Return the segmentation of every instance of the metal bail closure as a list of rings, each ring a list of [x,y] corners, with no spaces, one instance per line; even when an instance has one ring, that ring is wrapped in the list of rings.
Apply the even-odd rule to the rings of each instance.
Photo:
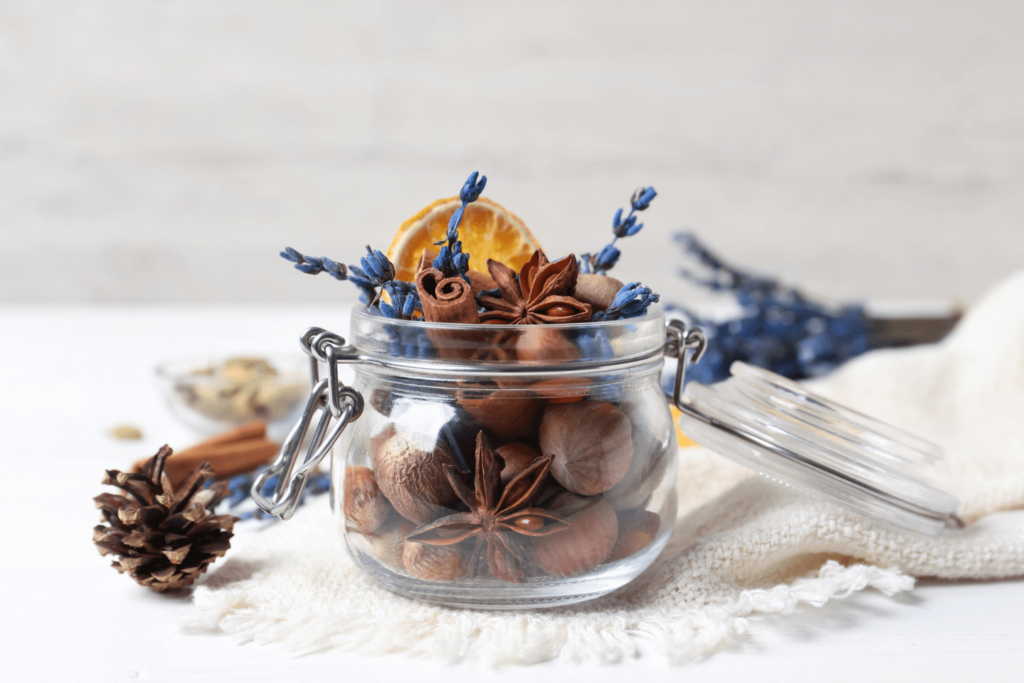
[[[684,398],[680,394],[683,370],[678,371],[674,401],[682,413],[679,423],[683,432],[696,442],[767,477],[886,524],[929,535],[965,526],[958,514],[959,500],[929,482],[930,468],[944,455],[939,447],[892,426],[806,391],[801,385],[773,373],[737,361],[731,365],[731,378],[709,386],[691,383]],[[680,366],[686,363],[680,344]]]
[[[301,347],[310,357],[312,391],[301,417],[288,435],[274,462],[258,476],[251,489],[251,497],[263,511],[286,520],[293,515],[298,506],[308,478],[332,447],[347,425],[362,414],[364,400],[358,391],[345,385],[338,379],[337,364],[344,361],[344,353],[349,351],[343,338],[319,328],[308,328],[300,338]],[[300,462],[298,453],[318,409],[321,414],[309,446]],[[275,475],[277,479],[269,499],[261,494],[263,489]],[[327,362],[328,378],[319,379],[319,362]]]

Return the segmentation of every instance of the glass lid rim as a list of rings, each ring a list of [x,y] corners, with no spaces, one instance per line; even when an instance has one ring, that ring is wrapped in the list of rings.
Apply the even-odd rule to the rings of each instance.
[[[859,514],[866,514],[830,492],[827,486],[813,485],[801,478],[793,478],[785,473],[787,468],[795,467],[827,482],[840,482],[857,490],[859,496],[866,496],[890,509],[895,509],[933,523],[943,521],[946,528],[961,528],[965,525],[958,515],[961,501],[951,493],[934,485],[923,477],[913,477],[913,483],[935,495],[927,501],[908,497],[893,489],[882,487],[848,468],[838,467],[822,458],[813,448],[800,449],[771,438],[761,430],[751,427],[729,415],[723,415],[710,405],[705,406],[699,397],[688,393],[680,407],[685,417],[698,422],[733,439],[740,439],[768,452],[772,457],[759,461],[756,466],[738,451],[712,449],[766,478],[779,481],[798,490],[824,497],[845,509],[849,509]],[[800,393],[813,400],[824,398],[788,379],[785,384],[794,385]],[[702,385],[698,395],[706,391],[716,395],[715,385]],[[892,519],[888,522],[906,529],[911,528]],[[744,380],[737,374],[732,374],[727,381]],[[906,433],[910,438],[929,443],[917,435]],[[902,474],[894,469],[888,469],[887,475]],[[870,457],[865,462],[866,467],[875,465]],[[753,408],[755,413],[763,412],[761,408]],[[902,431],[883,421],[886,426]],[[759,373],[768,372],[757,367]]]

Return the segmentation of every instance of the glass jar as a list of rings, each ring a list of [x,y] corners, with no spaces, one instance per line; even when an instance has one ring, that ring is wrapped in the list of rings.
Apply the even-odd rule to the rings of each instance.
[[[613,322],[538,326],[448,325],[388,320],[357,309],[352,316],[351,342],[359,352],[354,388],[364,396],[365,409],[334,447],[332,459],[332,498],[352,556],[369,574],[396,593],[441,604],[487,608],[529,607],[571,603],[599,596],[628,583],[650,565],[665,545],[676,514],[676,435],[668,404],[659,385],[666,327],[661,309],[652,309],[644,318]]]
[[[398,594],[451,606],[486,608],[522,608],[572,603],[597,597],[625,585],[650,565],[664,547],[676,517],[677,439],[669,405],[658,381],[666,352],[684,349],[682,332],[667,335],[663,309],[653,305],[643,318],[567,325],[461,325],[392,320],[357,308],[351,318],[351,346],[334,334],[312,327],[303,334],[301,343],[312,359],[313,391],[302,418],[289,435],[276,461],[256,481],[251,495],[266,512],[288,519],[296,508],[307,476],[330,450],[332,504],[352,557],[370,575]],[[340,364],[353,364],[356,381],[348,388],[337,379]],[[299,449],[317,413],[320,417],[304,456]],[[279,475],[270,499],[261,494],[273,475]],[[327,364],[328,378],[319,379],[319,361]]]

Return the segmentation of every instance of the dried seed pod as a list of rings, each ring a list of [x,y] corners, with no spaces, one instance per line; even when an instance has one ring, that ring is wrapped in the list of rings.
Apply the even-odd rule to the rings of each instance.
[[[549,404],[545,410],[539,429],[539,440],[542,454],[555,456],[550,470],[556,480],[569,491],[582,495],[595,495],[608,490],[618,483],[629,470],[633,455],[630,421],[615,405],[603,402],[585,401],[575,403]]]
[[[511,479],[524,470],[538,458],[543,456],[531,446],[520,442],[513,442],[495,450],[504,462],[504,467],[501,472],[501,479],[503,484],[507,484]]]
[[[400,569],[404,569],[403,553],[405,542],[405,537],[415,528],[415,524],[405,519],[395,512],[392,513],[382,526],[371,537],[371,542],[376,559],[382,563]]]
[[[343,491],[343,510],[347,527],[365,535],[373,532],[384,523],[392,509],[380,490],[374,476],[373,471],[365,467],[352,466],[345,469]]]
[[[592,570],[606,560],[615,544],[618,534],[618,522],[616,514],[612,507],[600,497],[584,497],[567,492],[557,496],[547,505],[546,510],[563,518],[569,523],[570,527],[564,531],[534,539],[534,558],[538,566],[545,572],[553,576],[564,577],[580,574]]]
[[[515,390],[496,389],[484,397],[478,398],[465,397],[458,400],[459,405],[486,429],[502,441],[511,441],[535,436],[543,407],[542,402],[529,393]]]
[[[457,545],[433,545],[411,542],[405,542],[403,548],[403,560],[406,571],[415,578],[433,581],[450,581],[464,576],[466,567],[461,548]]]
[[[628,400],[620,407],[630,421],[632,429],[633,458],[628,471],[619,482],[605,493],[605,498],[617,511],[644,507],[657,487],[662,483],[669,465],[675,457],[676,450],[671,438],[674,427],[662,412],[645,410],[645,402],[641,400]]]
[[[659,514],[646,510],[632,510],[618,513],[619,535],[608,558],[609,562],[621,560],[645,548],[652,543],[660,528],[661,520]]]
[[[388,500],[403,517],[419,524],[426,523],[444,515],[456,508],[458,501],[444,473],[445,464],[457,467],[456,460],[446,445],[440,442],[429,448],[425,448],[404,433],[396,433],[386,440],[375,452],[373,458],[373,468],[378,485]]]
[[[624,287],[623,283],[614,278],[604,275],[588,273],[582,274],[578,275],[574,297],[581,302],[591,304],[595,311],[605,311],[612,303],[616,295]]]

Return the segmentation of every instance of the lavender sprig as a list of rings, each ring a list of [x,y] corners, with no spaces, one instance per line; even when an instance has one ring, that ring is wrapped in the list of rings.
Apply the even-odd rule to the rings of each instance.
[[[414,285],[394,279],[396,272],[395,267],[383,253],[367,246],[367,255],[360,259],[361,266],[350,265],[347,267],[326,257],[314,257],[305,255],[290,247],[279,253],[285,259],[295,264],[295,268],[301,272],[314,275],[325,272],[338,280],[350,282],[360,290],[360,300],[372,309],[377,303],[384,288],[389,284],[404,298],[411,296],[415,308],[420,306]]]
[[[317,257],[307,256],[290,247],[285,247],[284,251],[280,252],[280,256],[295,264],[295,268],[305,273],[314,275],[324,271],[339,281],[348,280],[347,270],[345,265],[334,261],[326,257]]]
[[[480,176],[478,171],[474,171],[467,179],[460,191],[461,206],[455,211],[449,221],[446,239],[436,243],[436,245],[444,245],[433,262],[432,267],[442,272],[446,278],[460,276],[466,279],[466,273],[469,268],[469,261],[470,255],[463,253],[458,231],[464,211],[467,205],[479,199],[486,185],[487,180],[486,176]]]
[[[618,239],[635,235],[642,229],[643,223],[637,223],[636,212],[647,210],[657,194],[652,186],[638,188],[630,198],[631,210],[623,220],[623,209],[618,209],[613,219],[613,241],[595,254],[585,253],[580,256],[580,267],[583,273],[604,274],[614,266],[622,253],[614,245]]]
[[[644,316],[649,306],[660,301],[660,295],[654,292],[648,287],[644,286],[637,282],[633,282],[622,287],[607,310],[594,313],[590,320],[595,321],[604,321]]]
[[[371,307],[377,303],[385,285],[394,280],[396,272],[395,267],[383,253],[366,245],[367,256],[360,258],[361,270],[374,289],[374,297],[368,305]],[[377,287],[381,288],[378,292]]]

